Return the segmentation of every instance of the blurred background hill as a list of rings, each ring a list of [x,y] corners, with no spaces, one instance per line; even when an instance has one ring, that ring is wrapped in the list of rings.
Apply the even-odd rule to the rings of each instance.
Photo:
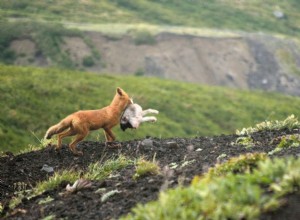
[[[261,89],[269,91],[277,91],[299,96],[300,58],[298,37],[300,32],[300,4],[296,0],[284,1],[236,1],[230,0],[199,1],[161,0],[149,1],[145,0],[131,1],[116,0],[112,1],[73,1],[69,0],[59,1],[54,0],[42,1],[17,0],[13,1],[3,0],[0,4],[1,27],[2,32],[0,41],[1,53],[0,58],[2,62],[17,65],[53,66],[90,71],[100,73],[145,75],[203,84],[226,86],[245,89]]]
[[[161,111],[159,126],[146,125],[155,132],[140,129],[138,138],[149,133],[157,136],[180,136],[207,135],[232,132],[237,128],[250,125],[264,119],[282,119],[291,114],[298,115],[300,88],[300,3],[296,0],[282,1],[264,0],[251,1],[241,0],[214,0],[210,1],[192,0],[115,0],[107,1],[77,0],[48,0],[42,1],[20,0],[1,0],[0,5],[0,36],[1,106],[1,114],[0,135],[3,140],[0,149],[8,148],[18,149],[35,139],[33,132],[40,138],[47,127],[61,119],[65,115],[79,109],[96,108],[109,103],[116,86],[121,85],[141,104]],[[244,90],[261,90],[252,93]],[[164,99],[164,104],[154,98]],[[126,134],[118,134],[122,138],[126,138]],[[187,117],[193,112],[194,118]],[[65,89],[72,91],[64,94]],[[55,81],[50,81],[51,77],[55,77]],[[43,67],[38,69],[28,66]]]

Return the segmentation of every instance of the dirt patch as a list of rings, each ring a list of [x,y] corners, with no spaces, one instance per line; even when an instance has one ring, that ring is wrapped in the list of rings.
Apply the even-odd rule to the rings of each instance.
[[[84,41],[82,38],[78,37],[64,37],[63,40],[64,44],[62,44],[61,48],[64,52],[68,54],[73,63],[78,67],[82,67],[84,58],[88,57],[92,57],[91,49],[89,47]]]
[[[49,65],[49,63],[46,58],[37,47],[35,43],[35,42],[30,39],[20,39],[16,40],[13,40],[10,45],[10,49],[14,51],[16,54],[16,59],[14,63],[16,65],[30,65],[45,66]]]
[[[219,39],[177,35],[164,33],[155,36],[155,45],[136,45],[133,38],[127,36],[114,41],[108,38],[102,37],[95,33],[88,33],[94,44],[101,53],[103,61],[106,65],[104,72],[130,74],[135,73],[139,70],[142,70],[144,75],[190,82],[197,82],[202,84],[219,85],[242,88],[248,88],[247,81],[247,72],[253,71],[249,68],[255,64],[253,58],[250,53],[246,42],[239,38],[229,38]]]
[[[277,137],[287,134],[299,133],[299,130],[266,131],[251,135],[256,145],[248,149],[240,145],[232,144],[237,140],[237,135],[225,135],[209,137],[159,139],[148,137],[148,144],[143,144],[145,140],[135,140],[119,143],[122,147],[114,149],[109,148],[103,143],[87,141],[80,143],[78,147],[85,153],[82,157],[74,157],[64,144],[60,153],[56,153],[53,149],[49,147],[42,150],[15,156],[9,153],[0,158],[0,175],[2,190],[2,203],[6,206],[5,211],[8,215],[5,219],[38,219],[53,215],[57,218],[66,218],[79,219],[83,218],[88,219],[108,219],[117,218],[127,213],[138,203],[145,203],[156,199],[161,190],[178,186],[179,184],[188,185],[194,176],[203,173],[217,162],[224,161],[231,157],[250,152],[269,152],[275,148],[276,144],[273,140]],[[22,203],[15,210],[8,210],[7,205],[15,190],[18,183],[23,183],[24,188],[30,188],[40,181],[47,179],[50,175],[41,169],[44,164],[51,166],[56,171],[64,169],[72,169],[85,170],[91,162],[102,161],[102,162],[121,154],[133,159],[142,156],[149,160],[156,159],[162,169],[172,163],[179,165],[170,177],[154,176],[147,176],[136,180],[132,178],[135,171],[134,166],[128,166],[109,178],[102,181],[93,181],[92,187],[70,195],[62,194],[65,190],[67,183],[62,183],[60,187],[46,192],[39,196],[29,199],[23,199]],[[293,219],[299,211],[294,202],[299,202],[299,195],[291,195],[286,198],[286,206],[273,213],[268,213],[260,219],[275,219],[275,216],[284,216],[284,213],[289,213],[285,219]],[[300,156],[300,148],[289,148],[282,151],[272,156],[284,157],[289,155]],[[117,190],[116,194],[103,203],[100,195],[95,192],[100,188],[105,188],[107,192]],[[39,203],[49,196],[55,200],[44,204]],[[180,166],[185,163],[189,165]]]

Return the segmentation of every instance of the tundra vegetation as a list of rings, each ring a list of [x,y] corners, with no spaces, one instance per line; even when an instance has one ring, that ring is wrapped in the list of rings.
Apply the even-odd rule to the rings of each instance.
[[[121,86],[143,107],[154,107],[160,111],[157,123],[141,126],[138,131],[123,132],[115,131],[124,149],[130,149],[133,143],[138,147],[125,156],[121,149],[113,150],[118,155],[107,159],[105,153],[98,159],[94,152],[89,155],[87,167],[72,166],[82,159],[72,159],[72,164],[44,175],[39,182],[31,182],[29,176],[13,184],[14,192],[9,194],[10,204],[0,201],[0,216],[13,217],[35,210],[42,216],[34,217],[47,220],[59,218],[58,213],[49,212],[49,207],[62,204],[68,200],[79,200],[86,196],[97,195],[100,199],[97,210],[122,195],[122,199],[131,194],[126,194],[119,189],[128,182],[133,186],[140,186],[142,197],[145,190],[142,185],[150,181],[153,185],[158,179],[163,181],[158,190],[149,187],[152,194],[158,194],[158,198],[149,196],[149,202],[142,201],[120,219],[257,219],[264,214],[278,210],[285,205],[291,195],[299,196],[300,181],[299,136],[300,125],[298,118],[300,98],[258,91],[253,92],[183,83],[153,78],[100,75],[64,69],[91,68],[101,60],[101,51],[96,50],[91,40],[84,35],[84,31],[101,31],[111,40],[119,40],[121,35],[130,35],[136,45],[155,44],[155,33],[167,31],[175,33],[211,36],[234,36],[243,32],[262,32],[280,37],[299,38],[300,8],[299,0],[279,1],[234,1],[226,0],[204,1],[161,0],[143,1],[114,0],[110,1],[80,1],[80,5],[71,0],[59,1],[3,0],[0,4],[0,101],[0,163],[9,166],[9,174],[15,172],[15,167],[26,162],[25,155],[41,154],[53,156],[47,142],[41,138],[49,126],[76,110],[100,108],[109,104],[117,86]],[[46,69],[6,66],[14,63],[17,57],[26,54],[17,54],[11,48],[11,42],[18,39],[28,39],[34,42],[37,50],[34,56],[45,56],[53,68]],[[184,146],[181,139],[176,139],[173,150],[187,147],[187,152],[175,162],[171,161],[164,167],[151,156],[153,149],[171,154],[169,145],[164,143],[164,138],[185,137],[201,140],[200,144]],[[61,48],[65,37],[80,37],[92,52],[77,63],[72,60],[69,53]],[[295,74],[299,74],[297,63],[291,51],[279,50],[278,55]],[[89,138],[97,142],[87,141],[81,144],[101,146],[104,136],[94,131]],[[216,151],[221,147],[214,142],[214,135],[227,134],[219,136],[232,140],[223,147],[229,151]],[[153,146],[140,146],[140,141],[124,142],[154,135]],[[197,164],[197,161],[215,154],[216,165],[208,167],[204,164]],[[26,172],[41,173],[38,167],[23,167],[17,171],[21,177]],[[110,187],[109,183],[123,175],[131,177]],[[184,181],[184,176],[199,168],[188,183]],[[135,75],[140,76],[144,75],[143,69],[137,69]],[[30,64],[35,61],[34,57],[27,57]],[[253,152],[235,156],[235,152]],[[137,157],[139,150],[148,154]],[[204,142],[216,145],[203,147]],[[193,154],[201,155],[196,158],[189,158]],[[269,139],[263,146],[262,139]],[[243,128],[234,134],[235,128]],[[201,166],[190,169],[194,164]],[[19,154],[13,156],[8,151]],[[35,208],[27,208],[28,203]]]
[[[227,0],[205,1],[164,1],[160,0],[146,1],[128,1],[124,0],[102,1],[82,1],[76,5],[72,0],[57,1],[57,0],[38,2],[27,0],[19,0],[11,1],[5,0],[0,2],[0,18],[3,20],[9,19],[16,22],[20,19],[24,19],[38,21],[50,21],[60,23],[75,23],[75,26],[81,26],[77,23],[84,23],[85,28],[94,24],[111,24],[115,23],[136,24],[148,24],[170,26],[185,26],[203,28],[211,28],[227,30],[234,30],[252,32],[257,32],[261,31],[278,34],[294,36],[299,36],[299,27],[300,19],[298,14],[300,7],[297,0],[282,1],[278,1],[274,4],[273,0],[257,1],[239,1],[239,2]],[[283,16],[279,17],[273,16],[278,10]]]
[[[143,158],[139,158],[135,163],[136,171],[134,175],[133,176],[134,179],[140,178],[146,175],[156,175],[160,174],[160,168],[158,164],[155,160],[155,157],[152,162],[147,160]]]
[[[28,190],[24,191],[20,190],[16,197],[11,200],[10,205],[11,210],[18,205],[22,200],[24,198],[30,199],[32,197],[40,195],[46,191],[51,190],[57,187],[64,182],[68,182],[73,183],[80,178],[90,180],[95,180],[99,181],[103,180],[107,178],[115,172],[133,163],[133,161],[123,155],[119,155],[117,158],[108,160],[101,164],[100,161],[95,163],[90,164],[86,172],[82,174],[83,171],[79,170],[64,170],[57,172],[55,172],[53,176],[49,177],[49,179],[45,181],[39,182],[32,190]]]
[[[0,29],[2,30],[0,38],[0,62],[8,64],[13,63],[17,56],[24,56],[24,54],[17,54],[10,47],[10,43],[16,39],[31,39],[36,43],[38,50],[35,56],[45,55],[49,60],[51,66],[74,69],[90,68],[101,59],[101,51],[96,50],[91,40],[85,35],[83,31],[94,31],[101,32],[108,36],[111,40],[120,38],[120,35],[131,35],[136,45],[145,44],[155,44],[154,35],[160,32],[171,32],[181,34],[186,34],[212,36],[228,35],[233,36],[241,31],[248,32],[262,32],[274,35],[293,37],[299,37],[299,27],[300,19],[298,15],[299,5],[296,0],[275,2],[271,0],[261,1],[241,1],[237,2],[228,0],[206,1],[163,1],[159,0],[151,1],[125,1],[121,0],[109,1],[83,1],[75,4],[70,0],[59,1],[55,0],[39,2],[24,0],[11,1],[5,0],[0,2]],[[92,53],[84,58],[80,63],[71,59],[70,54],[62,49],[63,38],[71,36],[82,38]],[[278,54],[294,74],[299,74],[296,61],[291,51],[279,50]],[[274,16],[275,11],[280,13],[284,16],[278,17]],[[28,61],[34,61],[34,57],[28,57]],[[106,65],[100,62],[101,67]]]
[[[144,205],[140,204],[133,209],[132,213],[120,219],[256,219],[264,212],[270,211],[278,209],[282,203],[281,198],[285,195],[298,191],[300,184],[300,172],[299,174],[300,159],[292,158],[271,159],[261,155],[247,155],[240,158],[233,158],[229,161],[210,169],[210,172],[201,176],[196,176],[189,187],[180,187],[160,193],[158,200]],[[236,169],[231,168],[236,167]]]
[[[121,217],[121,219],[221,219],[256,219],[265,213],[274,212],[285,204],[287,196],[299,193],[300,183],[300,160],[298,156],[276,157],[277,151],[271,155],[266,152],[245,153],[235,157],[231,157],[222,162],[218,162],[204,173],[194,176],[190,184],[181,185],[179,179],[177,188],[162,188],[157,199],[145,204],[137,204],[130,213]],[[39,207],[54,203],[58,196],[48,193],[55,190],[62,198],[73,196],[69,194],[90,188],[91,192],[99,195],[103,204],[122,193],[118,188],[110,190],[104,187],[96,188],[97,183],[117,177],[123,169],[133,173],[132,177],[137,183],[146,177],[158,175],[165,180],[165,184],[171,176],[183,169],[191,165],[192,163],[179,167],[162,168],[156,160],[155,153],[151,162],[144,157],[132,158],[119,153],[118,156],[102,162],[101,158],[96,162],[91,164],[84,170],[67,169],[56,172],[46,180],[39,183],[30,190],[19,190],[10,201],[10,209],[13,210],[20,205],[21,201],[36,200]],[[283,131],[282,133],[300,129],[299,120],[292,115],[281,121],[264,121],[267,126],[254,133]],[[284,151],[290,147],[299,148],[299,138],[298,134],[279,136],[271,142],[275,149],[279,147]],[[76,185],[77,188],[70,190],[64,190],[60,187],[67,182]],[[288,127],[286,122],[294,121]],[[174,174],[169,174],[172,169]],[[242,149],[243,146],[236,146]]]
[[[194,137],[198,135],[216,135],[221,133],[228,134],[232,133],[238,128],[252,125],[261,121],[274,119],[283,120],[292,113],[298,113],[300,102],[298,97],[287,96],[274,93],[240,91],[228,88],[203,86],[153,78],[143,78],[131,76],[124,77],[120,76],[98,75],[90,73],[57,69],[53,68],[45,69],[26,67],[17,67],[1,65],[0,70],[1,89],[0,118],[0,135],[1,139],[0,150],[16,152],[26,149],[30,144],[32,148],[38,148],[47,145],[42,139],[49,125],[59,122],[65,116],[78,110],[101,108],[109,104],[114,94],[114,89],[119,86],[125,89],[134,100],[145,108],[154,107],[160,111],[156,124],[149,123],[140,127],[138,131],[122,132],[119,128],[114,128],[118,140],[127,140],[144,137],[147,135],[165,138],[170,137]],[[103,141],[104,137],[102,131],[95,131],[90,134],[89,139]],[[247,134],[253,130],[259,130],[260,126],[243,130],[239,133]],[[282,122],[288,126],[298,115],[293,118],[289,118]]]

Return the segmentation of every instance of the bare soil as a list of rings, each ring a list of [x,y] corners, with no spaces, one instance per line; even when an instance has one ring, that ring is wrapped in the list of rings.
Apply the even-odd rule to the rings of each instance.
[[[188,185],[194,176],[204,173],[218,162],[223,162],[229,158],[250,152],[269,152],[275,148],[278,143],[277,139],[285,134],[300,133],[298,129],[291,131],[287,130],[258,132],[251,135],[256,145],[251,148],[246,148],[241,145],[232,144],[237,140],[237,135],[224,135],[208,137],[157,139],[149,136],[145,139],[120,142],[121,148],[107,148],[104,143],[87,141],[81,142],[78,147],[85,154],[81,157],[74,157],[65,144],[60,153],[55,152],[52,147],[15,156],[8,152],[0,158],[0,186],[1,198],[4,209],[5,219],[40,219],[52,215],[57,219],[61,218],[72,219],[114,219],[126,214],[138,203],[145,203],[157,199],[159,192],[164,189],[176,187],[180,184]],[[8,202],[14,195],[20,184],[25,190],[35,186],[39,181],[46,180],[51,175],[41,169],[45,163],[54,168],[55,172],[64,169],[70,169],[85,170],[90,163],[98,161],[104,162],[109,159],[114,158],[121,154],[133,159],[142,156],[149,160],[155,158],[162,170],[174,162],[180,165],[187,161],[191,162],[187,166],[175,168],[172,176],[150,175],[134,180],[135,167],[131,165],[119,171],[110,177],[102,181],[92,181],[92,187],[70,194],[65,194],[67,182],[63,182],[57,189],[46,191],[41,195],[28,199],[23,199],[22,203],[12,210],[8,209]],[[291,220],[298,219],[300,215],[299,211],[300,197],[299,193],[286,196],[286,203],[275,212],[263,214],[260,219],[287,219]],[[300,148],[287,148],[277,153],[272,157],[285,157],[291,155],[299,158]],[[120,191],[102,203],[100,194],[95,192],[100,188],[105,188],[107,192],[114,190]],[[43,204],[38,204],[49,196],[55,200]]]

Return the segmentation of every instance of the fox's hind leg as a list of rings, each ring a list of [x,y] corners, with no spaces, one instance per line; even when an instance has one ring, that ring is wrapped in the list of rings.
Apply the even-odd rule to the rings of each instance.
[[[75,138],[69,145],[70,150],[74,153],[72,154],[79,155],[83,155],[83,152],[82,151],[78,151],[76,148],[77,143],[79,143],[81,141],[88,135],[89,131],[85,129],[83,131],[82,129],[80,133],[77,133],[77,136]]]
[[[57,150],[59,150],[62,146],[62,140],[63,138],[68,136],[72,136],[76,134],[76,133],[72,128],[59,134],[58,135],[58,143],[56,147],[54,148]]]

